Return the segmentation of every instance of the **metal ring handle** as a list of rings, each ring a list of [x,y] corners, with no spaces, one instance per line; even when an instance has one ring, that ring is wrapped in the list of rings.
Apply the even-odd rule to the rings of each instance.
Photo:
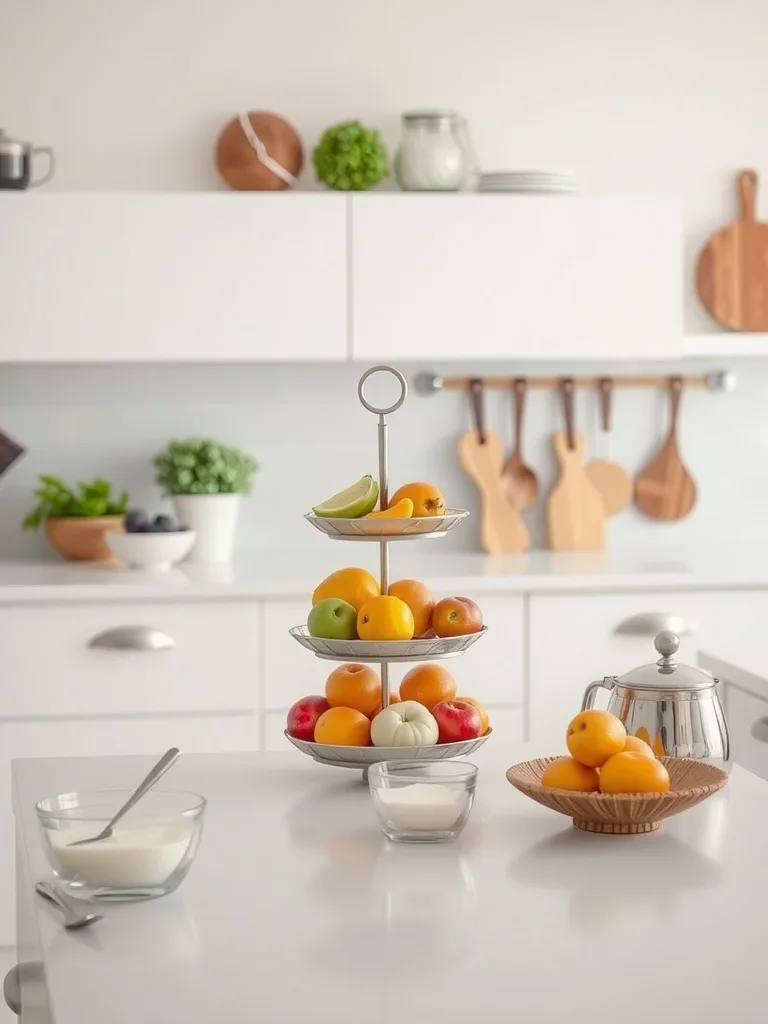
[[[394,412],[402,406],[406,399],[408,391],[407,381],[401,372],[390,366],[381,364],[371,367],[364,372],[358,383],[358,394],[361,404],[370,412],[376,415],[387,415]],[[386,372],[392,374],[400,382],[401,392],[399,399],[389,407],[379,408],[372,405],[367,401],[364,395],[364,386],[369,377],[378,372]]]

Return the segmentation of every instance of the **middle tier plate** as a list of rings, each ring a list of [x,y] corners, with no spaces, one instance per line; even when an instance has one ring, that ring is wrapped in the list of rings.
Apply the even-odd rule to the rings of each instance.
[[[332,539],[348,541],[397,541],[443,537],[450,530],[469,515],[469,511],[460,509],[447,509],[443,516],[383,519],[355,518],[349,519],[320,517],[311,513],[304,516],[314,527]]]
[[[314,637],[309,634],[305,625],[292,627],[289,632],[300,644],[312,652],[319,658],[332,661],[347,660],[360,663],[425,661],[451,658],[461,655],[487,632],[486,626],[476,633],[452,638],[441,637],[403,641],[336,640]]]

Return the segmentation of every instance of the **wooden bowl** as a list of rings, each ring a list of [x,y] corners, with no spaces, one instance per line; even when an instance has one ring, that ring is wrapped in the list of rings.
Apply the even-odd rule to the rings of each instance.
[[[49,518],[45,521],[45,533],[50,544],[65,558],[76,561],[101,561],[113,558],[113,554],[108,545],[105,534],[112,531],[123,532],[123,516],[104,516],[102,517],[71,517]]]
[[[227,185],[236,190],[281,190],[288,187],[287,183],[259,160],[257,155],[244,133],[238,117],[229,121],[222,131],[217,141],[215,159],[218,172]],[[252,111],[247,115],[251,125],[265,147],[269,156],[297,178],[303,164],[303,151],[300,137],[292,125],[277,115],[263,111]]]
[[[660,758],[670,776],[671,789],[665,794],[619,794],[581,793],[543,786],[540,782],[544,770],[556,758],[544,758],[513,765],[506,773],[508,781],[518,790],[542,805],[572,818],[574,826],[587,831],[614,834],[632,834],[658,831],[663,819],[695,806],[725,786],[729,775],[723,770],[698,760],[678,758]]]

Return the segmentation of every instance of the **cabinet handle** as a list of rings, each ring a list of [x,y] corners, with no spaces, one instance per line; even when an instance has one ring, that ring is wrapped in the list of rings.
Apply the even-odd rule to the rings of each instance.
[[[115,650],[153,651],[174,649],[176,644],[172,637],[157,629],[141,625],[126,625],[109,629],[94,636],[88,643],[88,647]]]
[[[5,976],[3,982],[3,995],[6,1003],[10,1009],[15,1015],[20,1016],[21,1012],[21,996],[18,964],[15,964],[8,972]]]
[[[652,638],[662,631],[671,631],[680,636],[692,634],[697,628],[695,623],[687,620],[683,616],[662,612],[646,612],[631,616],[620,623],[614,631],[617,635]]]
[[[768,717],[764,717],[755,721],[751,729],[751,734],[753,738],[764,743],[768,743]]]

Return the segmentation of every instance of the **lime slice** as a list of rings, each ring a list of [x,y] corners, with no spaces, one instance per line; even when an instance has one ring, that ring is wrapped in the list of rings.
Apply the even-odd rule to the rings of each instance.
[[[371,475],[366,475],[352,485],[312,509],[316,516],[327,518],[356,518],[366,515],[374,509],[379,496],[379,489],[378,484]]]

